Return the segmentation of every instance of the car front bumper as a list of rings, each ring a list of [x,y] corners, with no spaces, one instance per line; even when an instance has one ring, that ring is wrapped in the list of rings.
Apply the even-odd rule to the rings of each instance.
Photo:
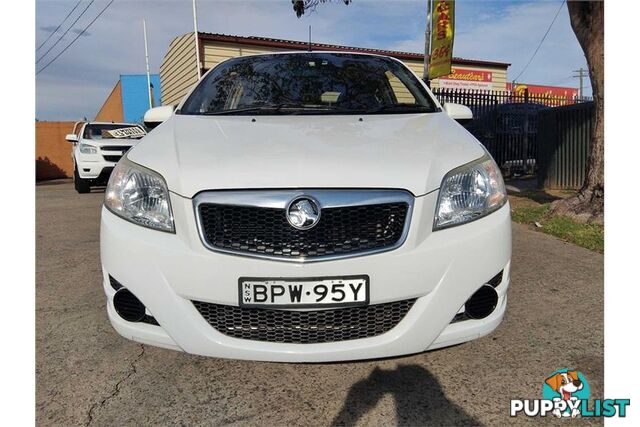
[[[511,229],[509,204],[485,217],[464,225],[434,232],[432,227],[437,195],[437,191],[415,199],[409,232],[404,245],[392,251],[347,259],[307,263],[291,263],[219,253],[205,248],[198,235],[192,200],[170,193],[176,228],[175,235],[141,227],[121,219],[103,208],[101,230],[101,256],[108,314],[113,327],[124,337],[145,343],[201,355],[240,359],[292,362],[317,362],[376,358],[415,353],[468,341],[490,333],[500,324],[506,309],[511,253]],[[238,277],[332,277],[365,274],[370,277],[370,305],[417,298],[415,304],[398,324],[386,333],[361,339],[315,344],[291,344],[255,341],[229,337],[213,328],[196,309],[191,300],[238,306]],[[496,309],[485,319],[451,322],[470,296],[502,270],[502,281],[495,288],[499,298]],[[110,285],[109,274],[139,298],[160,326],[126,321],[117,314],[113,305],[114,290]]]
[[[86,180],[91,180],[98,184],[106,184],[112,171],[116,165],[116,162],[111,162],[104,160],[99,160],[95,161],[87,161],[77,162],[76,165],[79,177]]]

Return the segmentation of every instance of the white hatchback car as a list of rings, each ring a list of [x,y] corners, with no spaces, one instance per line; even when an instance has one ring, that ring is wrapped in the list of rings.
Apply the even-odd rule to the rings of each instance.
[[[146,121],[163,121],[118,163],[107,186],[101,224],[101,257],[108,314],[114,328],[125,338],[196,354],[230,358],[294,362],[309,362],[377,358],[420,352],[478,338],[496,329],[505,314],[511,255],[510,211],[501,172],[483,146],[452,118],[470,118],[469,108],[453,104],[441,106],[424,83],[401,62],[384,56],[325,52],[303,52],[248,56],[227,60],[209,71],[176,108],[162,107],[148,111]]]

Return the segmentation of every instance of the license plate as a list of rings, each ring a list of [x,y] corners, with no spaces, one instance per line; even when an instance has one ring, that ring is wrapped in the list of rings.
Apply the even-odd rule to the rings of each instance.
[[[295,308],[350,306],[366,305],[369,303],[369,277],[365,275],[353,276],[309,278],[239,278],[239,305],[246,307]]]

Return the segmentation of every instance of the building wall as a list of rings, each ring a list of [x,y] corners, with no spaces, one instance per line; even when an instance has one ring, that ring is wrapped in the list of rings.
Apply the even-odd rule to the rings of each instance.
[[[120,75],[120,81],[122,88],[122,102],[124,117],[123,121],[129,123],[142,123],[144,114],[149,108],[149,104],[147,86],[147,79],[146,74],[137,75]],[[149,76],[152,86],[153,102],[153,106],[157,106],[161,105],[161,90],[160,77],[156,73]]]
[[[457,67],[468,70],[487,71],[492,72],[492,90],[496,90],[503,91],[507,89],[507,70],[501,67],[481,66],[462,64],[456,63],[455,60],[452,64],[453,67]],[[423,61],[418,61],[404,60],[403,63],[409,68],[413,70],[418,76],[422,76],[423,72]],[[439,87],[438,79],[432,80],[432,87],[436,88]]]
[[[202,60],[204,69],[208,69],[212,68],[219,63],[229,58],[282,51],[287,51],[291,49],[282,49],[258,46],[249,46],[241,44],[227,43],[220,43],[204,42],[203,45],[204,54]]]
[[[65,140],[65,135],[73,132],[74,122],[35,122],[36,132],[36,181],[69,177],[73,177],[73,165],[71,157],[72,144]]]
[[[188,33],[174,39],[171,43],[160,68],[160,75],[163,105],[176,105],[193,85],[197,82],[197,62],[195,52],[195,42],[193,33]]]
[[[95,119],[96,121],[119,122],[124,122],[124,117],[122,99],[122,88],[121,83],[119,80],[97,114]]]

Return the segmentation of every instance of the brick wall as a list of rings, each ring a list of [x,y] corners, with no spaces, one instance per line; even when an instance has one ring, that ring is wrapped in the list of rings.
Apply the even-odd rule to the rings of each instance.
[[[35,122],[36,128],[36,181],[69,177],[73,177],[73,167],[71,155],[72,144],[65,140],[65,136],[73,131],[74,122]]]
[[[121,83],[119,80],[96,116],[95,121],[119,122],[123,122],[124,120]]]

